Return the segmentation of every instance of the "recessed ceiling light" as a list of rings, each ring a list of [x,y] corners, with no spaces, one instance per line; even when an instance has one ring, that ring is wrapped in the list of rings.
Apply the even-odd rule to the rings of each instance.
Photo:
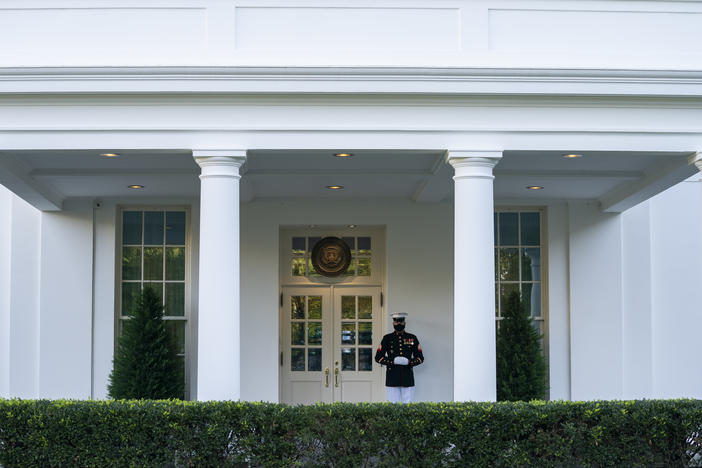
[[[541,190],[545,187],[536,185],[533,185],[525,187],[530,190]]]
[[[344,188],[343,186],[337,185],[330,185],[325,187],[328,189],[333,190],[339,190]]]
[[[101,156],[106,157],[112,158],[115,157],[119,157],[120,155],[116,153],[102,153]]]
[[[145,187],[142,185],[135,184],[133,185],[128,185],[127,187],[130,189],[142,189]]]
[[[566,159],[573,159],[580,158],[584,155],[576,153],[566,153],[568,154],[563,154],[562,157]]]
[[[354,155],[351,153],[335,153],[334,156],[342,158],[347,157],[351,157]]]

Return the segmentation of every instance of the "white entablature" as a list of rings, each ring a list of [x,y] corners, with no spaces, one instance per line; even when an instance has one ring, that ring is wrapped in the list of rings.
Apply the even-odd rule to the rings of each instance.
[[[700,70],[702,47],[697,37],[702,21],[702,5],[697,1],[578,0],[574,1],[526,0],[382,0],[296,0],[292,1],[208,0],[108,0],[97,2],[85,0],[6,0],[0,7],[0,42],[4,44],[0,67],[182,66],[391,67],[462,67],[495,68]]]

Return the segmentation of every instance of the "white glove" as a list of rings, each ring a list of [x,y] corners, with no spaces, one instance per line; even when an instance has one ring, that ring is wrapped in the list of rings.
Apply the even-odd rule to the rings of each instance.
[[[396,358],[395,356],[393,363],[397,365],[408,365],[409,361],[406,357],[401,356],[397,356]]]

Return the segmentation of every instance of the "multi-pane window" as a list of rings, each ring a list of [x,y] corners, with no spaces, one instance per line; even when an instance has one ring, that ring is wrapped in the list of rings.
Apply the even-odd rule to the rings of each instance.
[[[341,341],[342,371],[372,371],[373,346],[372,327],[373,323],[372,296],[341,295]]]
[[[164,306],[164,319],[168,330],[176,340],[180,356],[185,362],[187,309],[186,304],[187,276],[186,271],[186,212],[182,210],[123,210],[122,214],[121,227],[121,258],[119,304],[120,334],[123,321],[127,320],[137,296],[144,287],[152,287],[159,296]]]
[[[371,237],[361,236],[357,237],[342,237],[342,240],[349,246],[352,257],[349,267],[343,276],[350,277],[371,277],[371,260],[372,256],[371,243]],[[322,237],[292,237],[292,241],[291,272],[293,277],[298,277],[319,278],[320,276],[314,269],[312,265],[311,254],[316,243],[322,239]]]
[[[541,335],[544,331],[544,318],[542,309],[541,292],[542,269],[541,256],[541,213],[537,211],[506,211],[495,213],[494,226],[495,259],[496,307],[496,317],[499,323],[503,316],[502,311],[505,306],[509,294],[515,291],[519,292],[527,310],[533,319],[533,325]]]
[[[291,296],[291,371],[321,371],[322,365],[322,296]]]

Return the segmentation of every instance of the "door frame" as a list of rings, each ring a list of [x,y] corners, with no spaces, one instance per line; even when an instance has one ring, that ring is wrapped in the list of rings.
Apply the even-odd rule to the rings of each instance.
[[[385,302],[386,262],[386,226],[356,226],[352,228],[347,226],[335,225],[284,226],[280,225],[278,239],[279,247],[279,294],[277,367],[278,365],[278,401],[283,402],[284,384],[284,365],[280,365],[283,354],[283,336],[286,326],[283,319],[284,313],[283,305],[284,290],[290,288],[298,288],[313,287],[325,289],[329,292],[333,302],[333,290],[337,289],[359,287],[375,287],[380,289],[380,316],[378,334],[372,338],[375,346],[386,332]],[[307,278],[291,278],[289,273],[290,265],[290,250],[292,237],[324,237],[329,235],[342,236],[370,236],[372,240],[372,274],[370,278],[357,277],[352,281],[342,278],[321,278],[314,280]],[[382,387],[382,372],[379,383]],[[333,379],[333,367],[331,373]]]
[[[303,286],[295,285],[281,288],[282,300],[279,313],[279,402],[290,403],[292,400],[292,388],[288,386],[293,374],[289,369],[292,359],[292,346],[290,342],[291,322],[289,315],[292,296],[322,296],[322,318],[313,322],[322,321],[324,331],[322,338],[322,343],[318,346],[322,348],[322,364],[318,375],[313,378],[304,371],[299,373],[299,382],[319,382],[320,388],[321,402],[332,402],[341,401],[344,389],[353,392],[354,382],[362,392],[370,379],[370,392],[372,396],[369,401],[384,401],[382,369],[373,361],[376,347],[383,337],[384,307],[381,303],[382,289],[378,286],[359,285],[353,286],[346,285],[338,286]],[[341,324],[345,322],[368,322],[363,319],[343,319],[341,312],[342,296],[372,296],[374,315],[371,320],[373,333],[370,345],[361,345],[358,341],[360,331],[356,329],[356,339],[354,344],[345,344],[341,342]],[[372,371],[343,371],[341,350],[348,347],[355,349],[370,349]],[[320,386],[327,379],[326,390]],[[354,352],[354,358],[357,363],[358,359]],[[346,401],[354,401],[352,397]]]

